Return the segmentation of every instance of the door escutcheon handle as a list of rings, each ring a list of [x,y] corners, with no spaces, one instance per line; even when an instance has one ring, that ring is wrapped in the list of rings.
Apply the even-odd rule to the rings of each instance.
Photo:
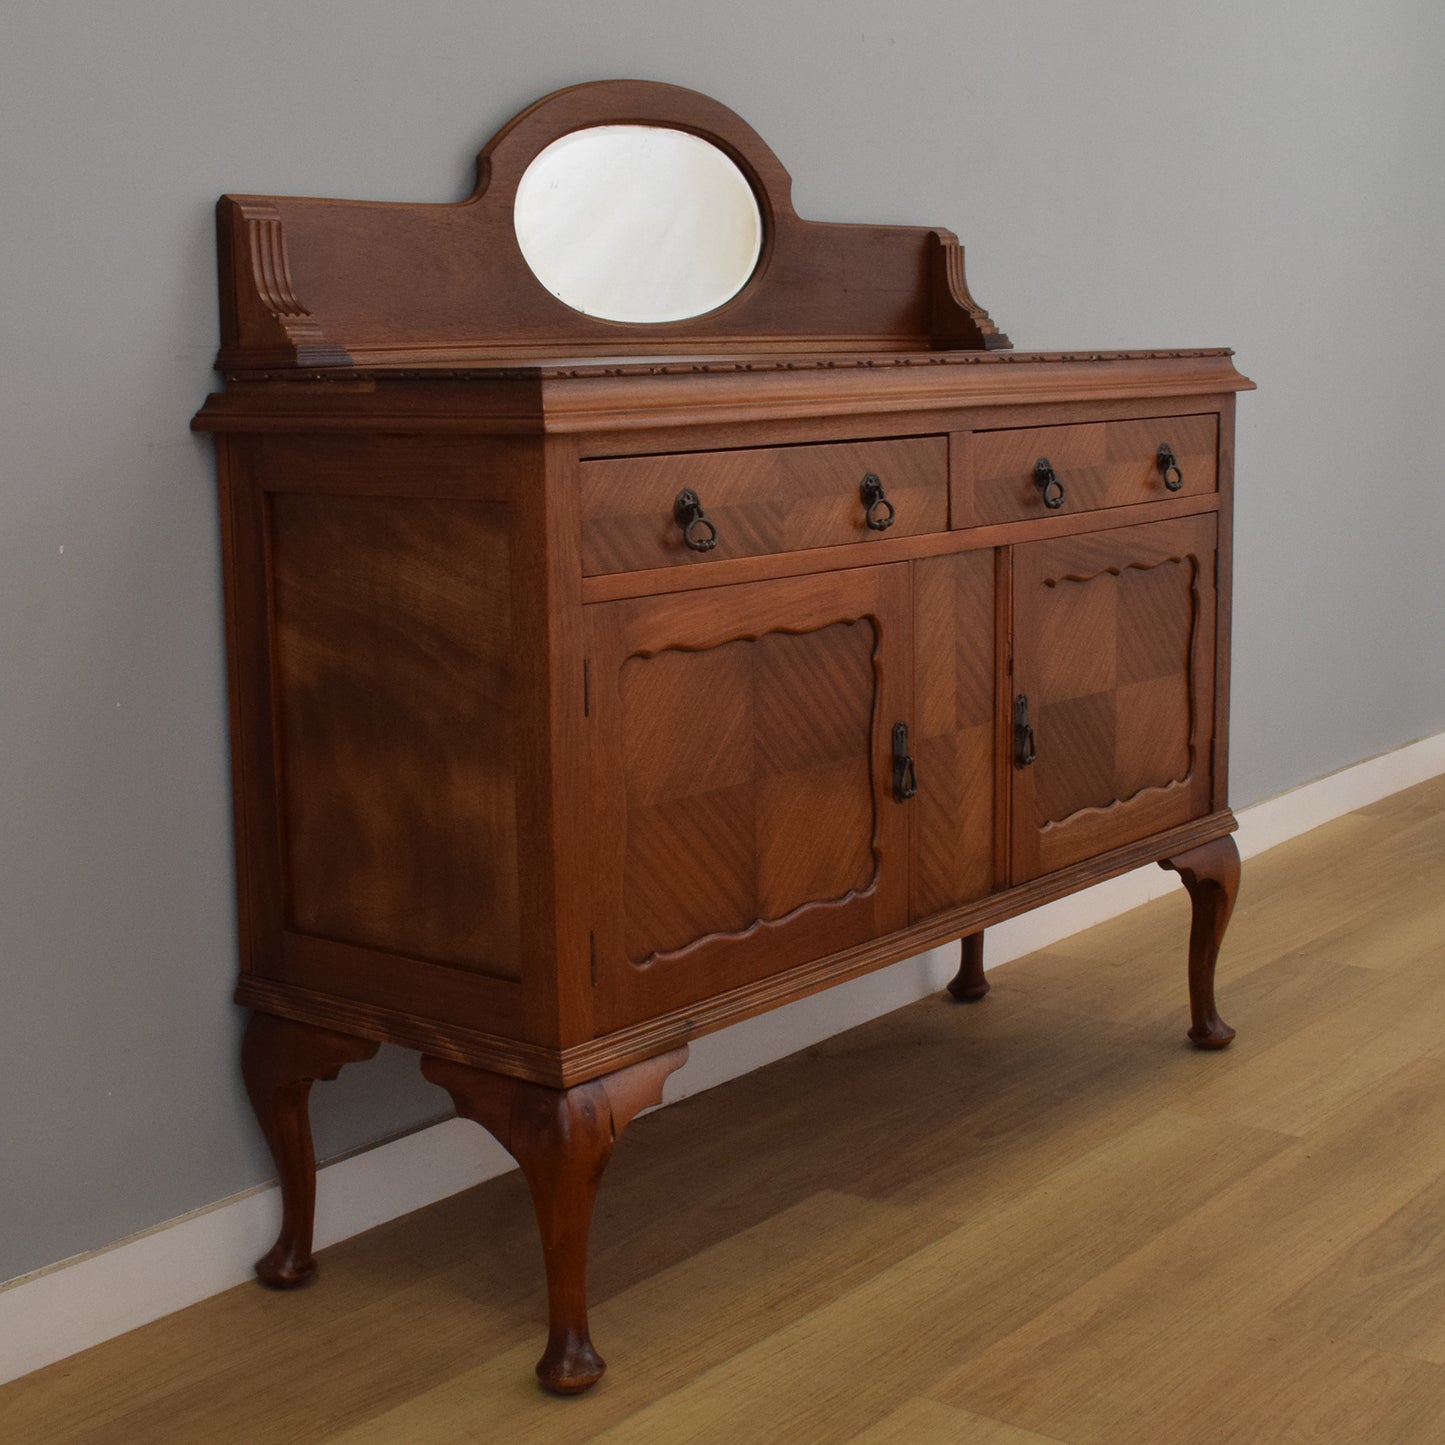
[[[1029,721],[1027,695],[1021,694],[1017,697],[1015,711],[1015,766],[1021,769],[1033,764],[1037,756],[1037,749],[1034,731]]]
[[[896,802],[903,803],[917,794],[917,779],[914,761],[909,752],[908,728],[905,722],[895,723],[892,736],[893,752],[893,795]]]

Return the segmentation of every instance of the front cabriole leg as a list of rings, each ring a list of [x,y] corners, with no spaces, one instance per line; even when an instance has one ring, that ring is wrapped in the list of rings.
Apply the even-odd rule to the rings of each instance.
[[[589,1231],[597,1187],[617,1139],[638,1111],[661,1101],[664,1079],[687,1060],[685,1046],[664,1055],[643,1061],[596,1080],[560,1090],[445,1059],[426,1057],[422,1060],[423,1075],[451,1093],[460,1114],[486,1127],[518,1162],[531,1190],[543,1249],[549,1301],[548,1345],[536,1368],[543,1386],[554,1393],[575,1395],[599,1380],[606,1366],[591,1344],[587,1314],[586,1272]]]
[[[293,1288],[309,1283],[317,1271],[312,1249],[317,1171],[307,1105],[313,1081],[335,1079],[345,1064],[369,1059],[379,1050],[378,1042],[336,1032],[257,1011],[251,1014],[242,1045],[242,1071],[247,1092],[277,1169],[282,1196],[283,1218],[276,1244],[254,1267],[262,1282],[276,1289]]]
[[[1219,950],[1236,900],[1240,874],[1240,859],[1234,839],[1228,835],[1161,862],[1159,866],[1178,872],[1193,904],[1189,948],[1188,977],[1192,1022],[1188,1036],[1196,1046],[1206,1049],[1226,1048],[1236,1032],[1219,1017],[1214,999],[1214,977]]]

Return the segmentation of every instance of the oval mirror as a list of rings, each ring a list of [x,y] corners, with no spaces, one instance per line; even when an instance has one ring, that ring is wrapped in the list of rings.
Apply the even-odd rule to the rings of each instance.
[[[726,154],[699,136],[673,129],[641,125],[607,125],[575,131],[550,144],[531,161],[518,187],[513,216],[517,240],[530,269],[544,286],[570,307],[585,314],[613,321],[655,323],[687,319],[714,310],[739,292],[753,273],[761,250],[762,222],[757,200],[745,176]]]

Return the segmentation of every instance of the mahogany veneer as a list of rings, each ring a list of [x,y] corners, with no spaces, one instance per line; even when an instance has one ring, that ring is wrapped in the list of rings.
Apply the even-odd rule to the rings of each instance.
[[[243,1057],[248,1089],[280,1172],[286,1219],[261,1277],[278,1286],[308,1279],[315,1168],[305,1110],[310,1083],[392,1041],[421,1051],[426,1072],[519,1158],[538,1206],[549,1284],[551,1336],[538,1373],[553,1391],[584,1390],[603,1370],[587,1332],[585,1274],[591,1199],[616,1137],[700,1035],[952,939],[964,940],[955,998],[981,999],[984,927],[1147,861],[1177,869],[1195,901],[1188,970],[1193,1041],[1215,1049],[1233,1037],[1213,1004],[1213,969],[1239,878],[1226,785],[1233,393],[1249,386],[1222,350],[1017,355],[967,291],[958,241],[938,229],[812,225],[791,212],[786,174],[755,133],[717,103],[672,87],[620,81],[559,92],[517,118],[483,152],[479,192],[460,206],[399,206],[268,197],[225,198],[220,205],[223,393],[210,397],[194,424],[217,434],[226,586],[242,967],[237,1000],[255,1010]],[[730,154],[758,194],[766,238],[755,277],[726,307],[688,322],[628,326],[574,313],[533,280],[511,234],[511,201],[529,160],[556,137],[587,125],[641,121],[695,131]],[[687,545],[682,492],[695,492],[707,519]]]

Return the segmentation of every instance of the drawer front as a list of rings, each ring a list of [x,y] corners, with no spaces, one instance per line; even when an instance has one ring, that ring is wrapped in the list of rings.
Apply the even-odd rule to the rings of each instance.
[[[947,527],[947,440],[941,436],[594,460],[581,463],[583,573],[607,574],[944,531]],[[694,527],[695,540],[705,540],[715,531],[716,545],[704,551],[688,547],[674,508],[683,490],[695,492],[708,523]],[[892,507],[892,523],[883,530],[870,527],[861,489],[867,476],[877,477],[888,503],[874,505],[873,520],[882,521]]]
[[[971,474],[974,514],[966,520],[976,524],[998,523],[1103,508],[1133,505],[1170,497],[1213,493],[1217,487],[1217,416],[1208,414],[978,432],[972,437]],[[1050,508],[1035,473],[1039,460],[1046,458],[1063,493],[1058,507]],[[1178,467],[1167,478],[1179,486],[1168,487],[1159,454],[1167,445]]]

